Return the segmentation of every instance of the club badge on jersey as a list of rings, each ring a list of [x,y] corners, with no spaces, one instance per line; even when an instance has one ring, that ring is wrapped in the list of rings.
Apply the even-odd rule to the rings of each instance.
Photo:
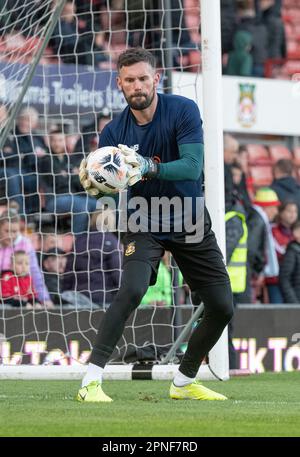
[[[135,251],[136,250],[135,245],[135,241],[128,243],[125,253],[125,256],[129,256],[133,254]]]

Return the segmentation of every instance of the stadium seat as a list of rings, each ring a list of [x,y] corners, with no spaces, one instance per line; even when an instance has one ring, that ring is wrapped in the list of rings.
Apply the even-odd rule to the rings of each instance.
[[[263,186],[268,186],[272,184],[273,178],[272,167],[270,166],[253,166],[251,167],[250,168],[250,174],[252,178],[252,182],[255,189],[256,188]]]
[[[247,147],[248,155],[248,159],[249,165],[270,165],[271,161],[270,156],[268,151],[263,145],[255,144],[248,144]]]
[[[292,154],[290,150],[285,146],[281,145],[273,145],[269,147],[270,152],[270,156],[273,163],[276,163],[278,160],[283,159],[287,159],[292,160]]]

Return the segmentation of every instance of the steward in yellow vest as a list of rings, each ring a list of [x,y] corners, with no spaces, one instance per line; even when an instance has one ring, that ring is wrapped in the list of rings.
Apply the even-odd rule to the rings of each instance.
[[[227,264],[227,268],[230,279],[233,294],[244,292],[246,288],[247,268],[247,247],[248,231],[245,214],[241,205],[237,204],[229,211],[225,213],[226,231],[226,244]]]

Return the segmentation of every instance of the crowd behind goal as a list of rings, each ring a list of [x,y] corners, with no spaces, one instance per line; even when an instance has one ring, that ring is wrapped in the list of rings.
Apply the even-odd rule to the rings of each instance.
[[[96,201],[84,192],[78,180],[78,170],[81,159],[97,147],[99,134],[103,128],[117,113],[105,110],[91,115],[89,124],[80,125],[77,131],[68,129],[68,119],[58,115],[49,120],[33,106],[23,105],[1,152],[0,163],[0,254],[1,288],[0,305],[33,308],[74,306],[76,293],[76,306],[94,308],[108,306],[120,286],[122,247],[117,232],[100,232],[97,227],[101,213],[97,212]],[[299,147],[292,150],[283,144],[252,144],[250,140],[239,143],[233,135],[225,134],[224,146],[226,210],[230,212],[237,203],[241,204],[249,227],[247,275],[247,290],[236,297],[236,301],[250,303],[300,303],[299,285],[291,280],[298,273],[293,270],[294,258],[300,255],[294,247],[298,247],[300,195],[299,177],[300,157]],[[160,2],[146,2],[117,0],[67,1],[40,64],[84,65],[105,71],[115,71],[117,55],[127,47],[141,45],[153,51],[161,68],[165,65],[162,45],[163,33],[160,26],[161,12]],[[222,48],[224,74],[229,74],[229,62],[235,50],[236,38],[243,31],[249,35],[251,45],[246,51],[249,75],[289,79],[299,66],[299,1],[222,1]],[[172,69],[190,72],[201,72],[200,0],[173,1],[172,2],[173,57]],[[0,63],[16,57],[20,63],[30,61],[35,37],[24,33],[27,24],[18,27],[23,9],[34,5],[41,24],[46,10],[39,8],[43,1],[14,1],[6,0],[1,13]],[[161,266],[157,285],[144,298],[142,305],[171,306],[173,302],[173,271],[169,257],[165,256]],[[26,294],[12,292],[15,286],[13,277],[17,267],[23,269],[25,278],[32,284],[32,293]],[[229,258],[237,242],[239,232],[227,227],[227,249]],[[184,280],[180,279],[180,302],[190,304],[190,296]],[[7,103],[0,103],[0,126],[5,125],[8,109]],[[275,30],[281,39],[276,43],[270,39]],[[235,75],[241,75],[241,69],[233,65]],[[46,7],[51,8],[51,2],[45,2]]]

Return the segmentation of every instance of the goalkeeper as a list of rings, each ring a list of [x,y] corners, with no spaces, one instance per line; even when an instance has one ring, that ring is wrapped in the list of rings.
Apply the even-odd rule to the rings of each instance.
[[[149,286],[155,284],[159,262],[166,250],[172,253],[191,291],[202,298],[204,305],[204,316],[190,337],[187,349],[170,388],[171,399],[226,400],[225,396],[209,389],[195,381],[201,362],[218,340],[233,314],[232,295],[229,279],[221,253],[211,228],[211,221],[207,210],[205,208],[202,240],[190,242],[185,231],[178,232],[174,230],[175,214],[168,216],[170,224],[169,233],[160,229],[163,224],[162,219],[156,232],[127,232],[123,238],[124,250],[122,284],[114,300],[106,312],[97,334],[87,371],[77,397],[80,402],[107,402],[113,400],[102,391],[102,376],[104,368],[124,330],[126,320],[139,305]],[[99,147],[118,146],[123,152],[126,162],[132,165],[129,175],[129,197],[144,197],[149,204],[153,197],[183,198],[188,197],[192,200],[193,222],[195,217],[196,198],[201,196],[204,149],[202,123],[197,105],[187,98],[174,95],[158,94],[159,74],[156,70],[154,55],[142,48],[131,48],[119,55],[117,83],[128,104],[121,114],[109,123],[100,134]],[[80,180],[87,192],[98,197],[102,197],[87,178],[86,163],[83,159],[80,168]],[[151,223],[151,210],[147,217]]]

